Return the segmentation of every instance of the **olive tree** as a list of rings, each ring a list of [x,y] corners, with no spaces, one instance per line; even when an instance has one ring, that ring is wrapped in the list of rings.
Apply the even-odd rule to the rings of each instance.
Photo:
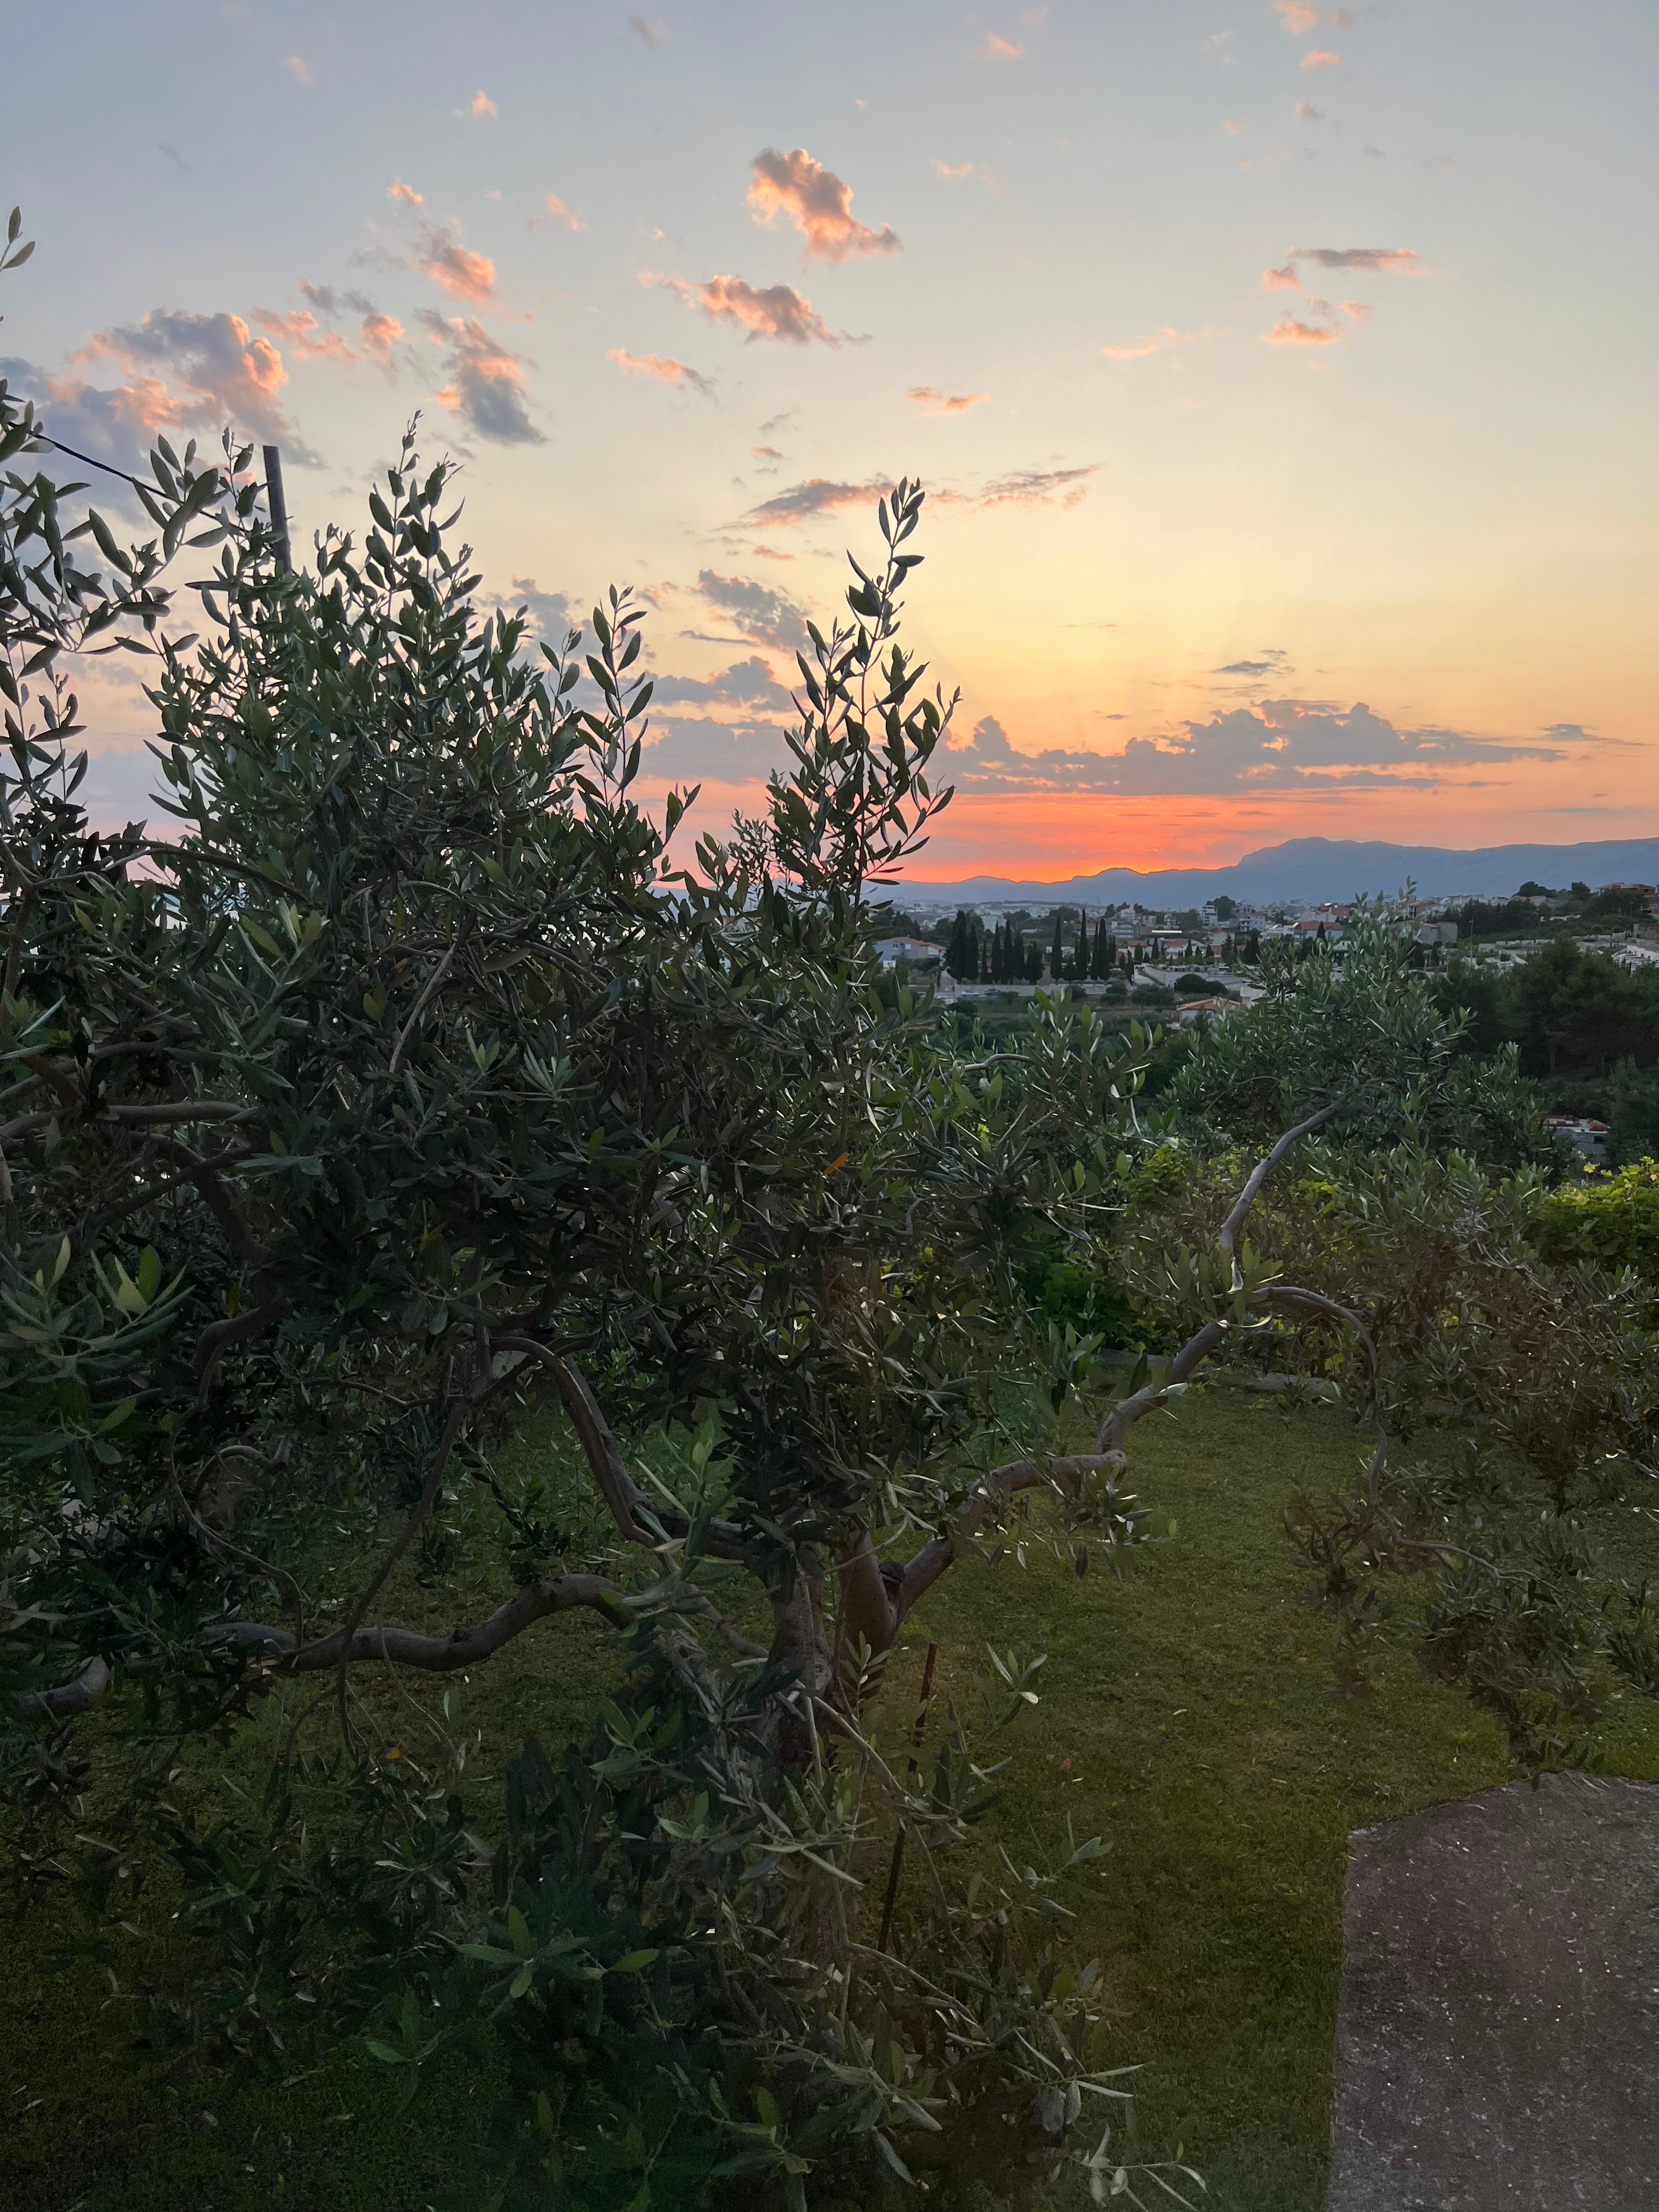
[[[1139,1058],[1056,1012],[1018,1070],[958,1065],[876,989],[872,904],[945,800],[927,774],[951,709],[897,639],[922,494],[902,482],[878,512],[884,550],[801,665],[801,723],[763,815],[667,869],[687,793],[653,818],[635,797],[650,698],[637,602],[612,592],[580,635],[532,648],[521,617],[483,613],[447,470],[404,447],[361,538],[329,530],[302,571],[280,562],[242,452],[208,467],[161,443],[141,498],[158,535],[132,550],[59,477],[32,411],[1,390],[0,600],[9,764],[0,774],[5,989],[0,1042],[6,1769],[24,1871],[106,1893],[162,1853],[202,1949],[185,2010],[244,2048],[289,2033],[296,1994],[336,2019],[390,2006],[376,2049],[412,2069],[463,2020],[487,2024],[526,2117],[500,2185],[545,2190],[574,2161],[592,2185],[678,2160],[685,2189],[736,2160],[793,2202],[811,2179],[1012,2126],[1058,2153],[1089,2094],[1115,2098],[1088,1977],[1020,1932],[1050,1873],[923,1908],[931,1931],[908,1960],[872,1948],[844,1904],[876,1798],[936,1845],[963,1834],[984,1794],[961,1727],[926,1787],[892,1775],[862,1728],[870,1691],[906,1617],[1016,1490],[1061,1484],[1108,1536],[1133,1530],[1107,1455],[988,1461],[1034,1359],[1063,1388],[1079,1349],[1000,1341],[1026,1246],[1102,1201]],[[587,1751],[563,1762],[526,1747],[495,1849],[397,1771],[352,1686],[359,1669],[474,1670],[551,1615],[576,1609],[614,1632],[623,1690]],[[171,833],[94,834],[79,802],[76,657],[109,643],[147,647]],[[397,1619],[394,1595],[460,1486],[499,1516],[500,1602],[438,1634]],[[264,1807],[221,1820],[179,1787],[181,1753],[220,1741],[269,1695],[295,1698]],[[610,1529],[501,1485],[492,1448],[539,1393],[562,1407]],[[356,1843],[297,1812],[325,1727],[344,1741]],[[83,1816],[94,1753],[80,1718],[112,1690],[128,1722],[98,1823]],[[367,1539],[337,1604],[318,1595],[319,1528],[355,1508]],[[702,1438],[677,1492],[619,1440],[665,1429]],[[183,548],[213,554],[186,633],[166,572]],[[757,1593],[771,1629],[753,1644],[731,1616],[733,1574]],[[576,2070],[549,2062],[549,2023],[564,2018]]]

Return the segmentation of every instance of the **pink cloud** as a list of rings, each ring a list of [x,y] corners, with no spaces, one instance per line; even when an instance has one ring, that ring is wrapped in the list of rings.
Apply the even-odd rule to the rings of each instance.
[[[264,309],[256,311],[254,320],[271,333],[288,341],[301,356],[334,360],[342,365],[352,365],[362,359],[339,332],[325,328],[315,315],[301,309],[283,316]]]
[[[157,309],[145,314],[138,324],[118,326],[98,334],[74,357],[78,361],[104,357],[115,358],[129,368],[165,365],[194,397],[182,404],[185,419],[229,418],[249,430],[274,436],[288,427],[276,396],[288,379],[281,355],[265,337],[253,337],[243,318],[225,312],[204,316]]]
[[[532,228],[538,220],[547,219],[560,222],[571,232],[579,232],[587,229],[586,221],[577,213],[571,210],[558,195],[550,192],[544,196],[544,217],[531,218]]]
[[[988,399],[989,395],[983,393],[969,393],[945,397],[933,386],[912,388],[908,394],[908,399],[923,407],[927,413],[947,415],[965,413]]]
[[[625,374],[641,374],[673,386],[694,389],[709,397],[713,390],[707,379],[679,360],[654,354],[635,355],[621,347],[608,350],[607,358]]]
[[[1105,344],[1101,347],[1102,353],[1113,360],[1129,361],[1143,358],[1172,345],[1190,343],[1208,333],[1198,331],[1182,331],[1173,326],[1164,326],[1161,330],[1126,344]]]
[[[479,435],[499,444],[542,443],[542,434],[531,422],[522,394],[525,380],[525,364],[489,335],[474,318],[444,318],[428,310],[421,316],[432,343],[447,348],[448,382],[434,394],[440,403],[462,416]]]
[[[283,58],[282,65],[301,87],[309,88],[314,83],[314,75],[309,64],[301,58],[295,54]]]
[[[748,201],[757,223],[770,223],[781,211],[789,216],[805,240],[807,255],[834,263],[853,257],[899,251],[901,243],[890,226],[878,233],[851,216],[852,190],[836,175],[817,161],[803,148],[797,148],[786,155],[768,148],[753,158]]]
[[[732,322],[746,331],[748,343],[763,338],[803,343],[816,341],[833,345],[840,343],[806,298],[785,283],[758,289],[733,276],[719,275],[697,286],[677,276],[657,279],[646,273],[641,280],[647,283],[659,283],[678,295],[689,307],[700,307],[712,320]]]
[[[453,297],[469,305],[484,305],[495,297],[496,271],[493,259],[464,247],[447,226],[427,225],[416,260],[422,271]]]
[[[474,94],[465,108],[454,111],[456,114],[467,116],[474,119],[499,119],[498,105],[480,88]]]
[[[1298,120],[1305,124],[1318,123],[1326,119],[1325,112],[1306,100],[1298,100],[1296,104],[1295,112]]]
[[[1280,268],[1269,268],[1263,271],[1261,283],[1263,290],[1300,289],[1300,282],[1293,265],[1288,264]]]
[[[990,33],[982,46],[973,50],[970,58],[1005,63],[1020,61],[1024,56],[1024,46],[1007,40],[997,34]]]
[[[1334,52],[1316,47],[1309,49],[1302,58],[1299,65],[1304,71],[1340,65],[1341,57]]]
[[[935,157],[931,163],[936,176],[943,180],[960,180],[974,174],[975,165],[972,163],[948,164]]]
[[[385,195],[390,199],[404,203],[416,209],[424,204],[423,196],[400,179],[395,179]]]
[[[1327,269],[1357,269],[1390,273],[1417,273],[1420,266],[1420,255],[1410,249],[1352,248],[1347,249],[1303,248],[1293,250],[1287,258],[1291,261],[1310,260]]]
[[[392,364],[392,348],[403,334],[403,324],[392,314],[382,314],[361,296],[347,296],[347,305],[357,305],[362,311],[362,351],[359,355],[338,330],[329,330],[303,307],[289,314],[273,314],[270,307],[258,307],[253,321],[310,361],[336,361],[344,369],[361,361],[377,361],[383,369]],[[301,284],[300,289],[313,299],[320,299],[332,311],[337,302],[329,289]]]
[[[1370,319],[1372,311],[1370,305],[1352,300],[1345,300],[1340,303],[1341,312],[1355,323],[1363,323]]]
[[[1321,327],[1294,318],[1284,318],[1268,332],[1264,334],[1264,343],[1276,345],[1324,346],[1340,342],[1343,335],[1340,330]]]
[[[111,387],[94,386],[77,378],[48,375],[45,382],[49,398],[63,405],[106,419],[112,429],[125,430],[137,445],[160,430],[185,427],[206,419],[206,409],[199,400],[186,407],[161,379],[139,377],[129,384]]]
[[[394,316],[372,310],[364,317],[362,327],[362,336],[366,352],[383,367],[390,366],[390,347],[404,336],[404,326]]]
[[[1306,0],[1275,0],[1275,8],[1283,28],[1287,33],[1296,36],[1306,35],[1316,27],[1320,20],[1319,9],[1306,3]]]

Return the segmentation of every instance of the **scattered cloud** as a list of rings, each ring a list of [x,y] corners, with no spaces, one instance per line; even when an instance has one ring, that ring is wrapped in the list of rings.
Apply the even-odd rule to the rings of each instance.
[[[94,459],[131,472],[140,472],[143,457],[157,433],[207,426],[209,417],[204,403],[182,401],[161,378],[141,377],[117,387],[97,387],[74,375],[56,375],[24,359],[0,358],[0,376],[15,392],[34,399],[48,430]],[[120,499],[113,483],[100,486],[100,499]]]
[[[492,258],[463,247],[454,226],[424,223],[416,257],[416,267],[452,297],[472,307],[486,304],[495,298],[496,270]]]
[[[340,356],[332,344],[324,342],[305,343],[306,332],[295,333],[292,326],[301,319],[257,317],[269,329],[276,322],[282,323],[284,336],[295,337],[301,351],[313,351],[334,358],[368,358],[384,368],[391,368],[391,347],[404,337],[404,325],[394,317],[379,311],[363,294],[355,290],[339,294],[331,286],[301,282],[299,291],[316,316],[331,323],[347,313],[359,318],[362,355]]]
[[[1364,155],[1375,159],[1386,159],[1384,149],[1367,143],[1362,149]]]
[[[561,223],[571,232],[580,232],[587,229],[587,224],[579,212],[571,210],[558,195],[550,192],[544,195],[544,214],[529,218],[528,227],[533,229],[539,222],[548,220]]]
[[[191,173],[191,166],[173,146],[164,142],[157,142],[157,150],[172,161],[185,173]]]
[[[111,357],[128,368],[162,369],[187,391],[174,420],[183,422],[229,420],[255,434],[276,438],[289,427],[277,396],[288,379],[281,355],[267,337],[253,336],[242,317],[225,313],[204,315],[155,309],[137,323],[116,326],[95,335],[75,357],[77,362]],[[159,397],[151,394],[143,404],[154,410],[164,405]]]
[[[1327,269],[1358,270],[1395,273],[1416,273],[1420,267],[1420,256],[1413,250],[1400,248],[1358,248],[1339,249],[1316,247],[1294,249],[1288,258],[1291,261],[1310,260]]]
[[[1183,331],[1173,326],[1165,325],[1160,330],[1127,343],[1102,345],[1101,351],[1109,358],[1120,361],[1139,360],[1173,345],[1188,343],[1211,333],[1205,331]]]
[[[1275,9],[1284,30],[1292,36],[1304,36],[1317,27],[1320,19],[1318,8],[1306,3],[1306,0],[1274,0]]]
[[[543,443],[543,434],[529,417],[524,398],[525,369],[522,362],[487,333],[475,318],[445,318],[430,310],[422,310],[422,320],[432,342],[447,349],[444,369],[448,380],[435,394],[441,404],[456,412],[481,438],[506,446]]]
[[[642,747],[641,774],[671,781],[752,783],[764,780],[786,757],[781,725],[762,719],[726,722],[708,718],[669,718]]]
[[[976,495],[967,495],[966,502],[981,507],[1004,505],[1074,507],[1087,495],[1088,480],[1099,472],[1100,464],[1064,469],[1018,471],[990,482]],[[945,503],[951,503],[951,495],[945,495]]]
[[[1021,60],[1025,57],[1024,45],[1008,40],[994,33],[989,34],[982,46],[973,50],[969,58],[1000,63],[1011,63]]]
[[[784,458],[780,450],[768,444],[760,444],[750,447],[751,458],[765,465],[775,465]]]
[[[911,388],[907,396],[930,414],[951,415],[965,413],[988,399],[989,395],[983,393],[969,393],[945,396],[931,386]]]
[[[581,628],[580,619],[570,599],[562,592],[540,591],[533,576],[513,576],[510,599],[497,599],[496,604],[514,612],[522,608],[529,616],[539,636],[562,647],[571,630]]]
[[[283,58],[282,65],[301,87],[310,88],[314,84],[314,74],[309,64],[301,56],[290,55]]]
[[[360,331],[366,353],[384,368],[391,368],[391,347],[404,336],[404,325],[394,317],[371,308],[363,319]]]
[[[729,321],[745,331],[747,343],[760,339],[785,340],[801,344],[814,342],[839,345],[843,339],[830,331],[808,299],[784,283],[757,289],[741,278],[727,275],[717,276],[697,286],[675,276],[659,279],[647,275],[641,281],[658,283],[677,294],[690,307],[700,308],[714,321]]]
[[[1206,721],[1187,720],[1167,737],[1132,738],[1115,754],[1054,748],[1027,754],[1014,748],[997,719],[988,715],[945,756],[940,775],[968,791],[1096,791],[1146,796],[1213,795],[1259,790],[1361,788],[1404,781],[1419,788],[1443,781],[1448,769],[1478,763],[1560,757],[1548,748],[1486,738],[1445,728],[1401,729],[1362,702],[1344,712],[1329,702],[1272,699],[1223,712]]]
[[[672,33],[662,19],[647,19],[635,13],[629,17],[629,27],[647,47],[653,51],[659,49],[672,38]]]
[[[473,95],[465,106],[453,111],[456,115],[466,117],[477,120],[489,119],[499,119],[499,110],[496,102],[480,88]]]
[[[386,189],[386,198],[396,202],[400,202],[418,209],[424,204],[423,195],[398,178]]]
[[[641,374],[672,386],[696,391],[706,397],[714,398],[713,387],[708,379],[679,360],[654,354],[635,355],[621,347],[608,350],[607,358],[625,374]]]
[[[983,509],[1003,506],[1071,507],[1085,497],[1090,480],[1099,472],[1099,463],[1065,468],[1018,470],[993,479],[974,490],[937,486],[927,495],[934,506]],[[741,520],[744,527],[763,530],[788,526],[842,507],[871,504],[891,492],[891,479],[878,477],[859,482],[816,477],[805,480],[754,507]]]
[[[1340,65],[1340,55],[1325,49],[1315,47],[1308,50],[1301,58],[1299,65],[1304,71]]]
[[[711,678],[699,679],[659,676],[653,679],[653,703],[659,707],[689,704],[733,704],[775,713],[789,713],[793,703],[789,690],[777,681],[767,662],[753,655]]]
[[[1340,342],[1344,334],[1340,329],[1320,325],[1287,315],[1263,335],[1265,343],[1275,345],[1293,345],[1322,347]]]
[[[309,310],[296,310],[283,316],[267,309],[256,310],[253,319],[264,330],[289,343],[301,356],[331,360],[343,366],[357,363],[363,356],[354,350],[341,332],[326,328]]]
[[[790,653],[806,646],[805,611],[786,593],[748,578],[722,575],[710,568],[700,572],[696,588],[701,598],[721,612],[744,640]]]
[[[784,527],[843,507],[872,504],[891,491],[891,482],[885,477],[857,482],[814,477],[801,482],[757,505],[743,519],[746,526],[762,528]]]
[[[790,218],[806,241],[806,256],[839,264],[850,258],[900,251],[900,240],[889,226],[878,232],[854,219],[851,212],[852,190],[833,172],[817,162],[801,147],[784,155],[769,147],[753,158],[747,199],[757,223],[769,224],[781,211]]]
[[[1212,33],[1204,40],[1201,50],[1206,58],[1220,62],[1224,66],[1237,66],[1237,57],[1231,50],[1238,36],[1235,29],[1228,28]]]
[[[1295,112],[1297,119],[1304,124],[1316,124],[1327,119],[1325,112],[1305,100],[1298,100],[1296,104]]]
[[[1262,272],[1261,283],[1263,290],[1300,289],[1300,280],[1293,265],[1289,264],[1280,268],[1269,267]]]
[[[1370,306],[1348,298],[1340,302],[1340,312],[1351,320],[1357,323],[1362,323],[1369,320],[1372,312]]]
[[[941,180],[953,182],[975,177],[994,192],[1004,191],[1003,180],[999,172],[989,164],[968,162],[951,164],[934,157],[931,165],[936,177]]]
[[[1289,655],[1281,648],[1261,648],[1259,658],[1242,659],[1219,666],[1210,672],[1216,674],[1253,678],[1283,675],[1290,666]]]
[[[1231,136],[1238,136],[1243,128],[1241,123],[1232,118],[1224,118],[1222,128],[1224,133]]]
[[[763,438],[781,430],[794,428],[798,424],[799,410],[791,407],[767,419],[759,424],[759,432]]]

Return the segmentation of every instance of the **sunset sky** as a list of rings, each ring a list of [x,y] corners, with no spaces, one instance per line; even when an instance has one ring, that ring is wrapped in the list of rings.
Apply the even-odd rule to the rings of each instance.
[[[963,698],[947,769],[959,793],[918,873],[1036,875],[1218,860],[1311,833],[1461,845],[1656,834],[1654,156],[1659,16],[1650,0],[1058,1],[1048,8],[771,4],[305,4],[92,0],[21,8],[7,50],[40,97],[9,98],[0,200],[21,202],[34,259],[0,283],[0,368],[70,444],[134,467],[156,430],[213,440],[224,421],[282,443],[296,537],[361,515],[366,486],[419,408],[424,448],[462,461],[469,532],[492,592],[557,632],[614,580],[647,590],[657,691],[647,789],[700,780],[702,823],[716,828],[776,763],[802,615],[835,611],[848,544],[871,554],[878,494],[902,472],[930,488],[908,632]],[[145,705],[134,686],[95,690],[96,787],[108,811],[143,811]]]

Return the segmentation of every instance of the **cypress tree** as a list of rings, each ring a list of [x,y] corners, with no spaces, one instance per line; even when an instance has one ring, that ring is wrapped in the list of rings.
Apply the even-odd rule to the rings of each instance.
[[[1059,911],[1055,912],[1053,938],[1049,957],[1049,975],[1051,981],[1057,981],[1062,978],[1064,962],[1060,921]]]

